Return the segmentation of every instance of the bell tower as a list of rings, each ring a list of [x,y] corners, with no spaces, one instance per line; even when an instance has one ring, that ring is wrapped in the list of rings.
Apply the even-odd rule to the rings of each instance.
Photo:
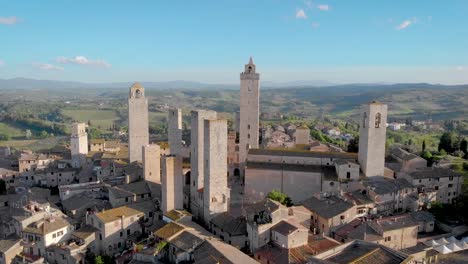
[[[249,63],[245,65],[244,71],[240,75],[240,102],[239,147],[239,159],[241,175],[243,178],[244,174],[245,165],[249,148],[259,148],[259,100],[260,90],[259,79],[260,75],[256,71],[256,66],[253,62],[252,56],[251,58],[250,56]]]
[[[129,162],[138,161],[142,161],[142,148],[149,144],[148,111],[148,102],[145,96],[145,91],[143,87],[140,83],[136,82],[131,86],[129,90],[128,105],[128,119],[129,117],[128,125],[129,147]]]
[[[387,105],[376,101],[361,106],[361,116],[359,134],[359,149],[358,158],[362,171],[367,177],[380,176],[384,176],[385,158],[386,131],[387,111]]]

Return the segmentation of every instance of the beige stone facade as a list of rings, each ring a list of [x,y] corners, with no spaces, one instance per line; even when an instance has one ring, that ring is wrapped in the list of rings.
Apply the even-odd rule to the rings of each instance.
[[[181,172],[182,165],[180,156],[172,155],[162,156],[161,162],[162,172],[162,180],[161,184],[162,188],[162,209],[163,213],[176,209],[183,209],[183,176]]]
[[[204,191],[203,195],[204,201],[204,217],[205,223],[209,223],[212,217],[220,213],[227,212],[230,200],[230,191],[228,187],[227,176],[227,120],[212,119],[212,120],[204,120],[204,160],[206,166],[204,168]]]
[[[86,129],[87,126],[86,123],[72,123],[71,136],[70,140],[71,142],[70,148],[71,148],[72,167],[79,168],[84,165],[88,151],[88,141]]]
[[[244,174],[245,161],[246,161],[249,148],[259,148],[259,115],[260,79],[260,75],[256,71],[256,66],[251,57],[249,63],[245,66],[245,70],[240,75],[241,82],[240,87],[240,110],[239,153],[239,157],[242,177]]]
[[[139,83],[135,83],[130,88],[129,92],[128,105],[128,112],[129,124],[128,128],[129,140],[129,158],[130,162],[137,161],[142,161],[142,147],[149,144],[149,136],[148,103],[147,99],[145,96],[145,91],[143,87]]]
[[[161,153],[159,145],[155,144],[151,144],[142,147],[143,155],[143,170],[144,180],[156,183],[161,183]]]
[[[200,110],[191,111],[191,167],[190,198],[190,207],[195,218],[202,218],[203,213],[202,204],[203,206],[202,194],[198,191],[204,189],[204,144],[205,140],[204,135],[204,119],[215,119],[217,115],[216,111]]]
[[[182,110],[180,109],[170,109],[168,113],[168,139],[169,143],[170,153],[174,155],[181,155],[182,153]]]
[[[387,115],[387,105],[382,103],[373,102],[362,106],[361,107],[361,114],[359,135],[359,163],[363,172],[367,177],[380,176],[384,176],[385,160],[386,127]]]

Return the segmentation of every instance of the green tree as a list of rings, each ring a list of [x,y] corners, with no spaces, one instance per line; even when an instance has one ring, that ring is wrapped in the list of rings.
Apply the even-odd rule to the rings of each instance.
[[[94,264],[105,264],[102,256],[96,256],[94,262]]]
[[[460,150],[464,152],[465,154],[465,159],[468,159],[468,142],[466,138],[465,138],[461,140],[460,145]]]
[[[0,141],[6,141],[10,140],[10,136],[7,134],[0,134]]]
[[[441,136],[440,141],[438,147],[438,149],[439,151],[444,150],[448,153],[452,153],[455,149],[454,150],[454,145],[455,145],[457,140],[455,134],[452,132],[446,132]]]
[[[423,140],[422,145],[422,151],[424,152],[426,149],[426,142],[427,141]]]
[[[433,161],[433,157],[431,152],[427,151],[424,151],[421,153],[421,157],[425,159],[426,160],[427,160],[429,168],[431,165],[432,167]]]
[[[358,137],[351,139],[348,144],[348,152],[355,153],[357,153],[359,150],[359,137]]]

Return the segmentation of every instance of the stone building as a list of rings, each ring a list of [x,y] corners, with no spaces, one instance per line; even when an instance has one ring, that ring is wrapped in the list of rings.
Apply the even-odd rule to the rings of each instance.
[[[416,246],[417,242],[417,237],[419,224],[408,214],[404,214],[363,222],[357,219],[356,223],[351,223],[352,227],[345,226],[335,231],[335,238],[339,240],[348,242],[356,239],[374,242],[397,250]]]
[[[88,141],[86,129],[87,126],[86,123],[73,123],[71,131],[71,142],[70,146],[71,150],[72,166],[74,168],[79,168],[84,165],[88,151]]]
[[[359,134],[359,156],[358,158],[361,169],[366,177],[380,176],[384,176],[385,160],[386,127],[387,113],[387,105],[376,101],[361,106],[361,118]]]
[[[137,82],[130,87],[128,101],[128,113],[129,123],[128,127],[129,143],[129,158],[130,162],[137,161],[142,161],[142,147],[149,144],[149,136],[148,103],[147,99],[145,96],[145,91],[142,85]]]
[[[204,220],[207,225],[212,218],[218,214],[228,211],[230,200],[230,189],[228,188],[227,175],[227,120],[213,119],[208,120],[204,120],[204,162],[206,166],[204,168],[204,179],[203,200]]]
[[[311,225],[310,227],[313,232],[317,234],[321,234],[330,235],[334,228],[348,223],[356,218],[356,206],[352,202],[346,201],[340,197],[318,194],[317,197],[312,197],[302,202],[302,205],[311,211]]]
[[[182,110],[180,109],[170,109],[168,113],[168,137],[170,152],[171,154],[180,156],[182,153]]]
[[[405,175],[403,178],[407,180],[419,189],[423,189],[428,188],[433,190],[437,193],[436,196],[436,201],[443,203],[451,203],[455,201],[462,193],[463,176],[460,174],[450,169],[440,168],[428,168],[424,169],[416,170]]]
[[[161,183],[162,189],[162,212],[165,213],[172,210],[177,209],[183,209],[183,185],[182,164],[180,164],[181,159],[174,155],[167,155],[162,157],[161,161],[162,173],[162,179]]]
[[[92,226],[98,230],[96,231],[97,235],[96,245],[94,253],[110,255],[120,252],[131,246],[137,237],[142,234],[142,227],[139,220],[144,218],[145,214],[144,212],[127,206],[120,207],[90,215],[87,220],[87,224]]]
[[[256,66],[253,62],[252,58],[250,58],[249,63],[245,67],[244,71],[240,75],[241,82],[240,87],[240,110],[239,153],[239,157],[242,177],[244,174],[244,169],[249,148],[259,148],[259,102],[260,90],[259,79],[260,75],[256,71]]]
[[[196,110],[191,112],[191,154],[190,161],[191,165],[190,180],[190,208],[195,218],[202,218],[203,210],[198,210],[202,208],[203,200],[202,196],[200,192],[204,187],[204,169],[205,165],[204,160],[204,144],[205,140],[204,133],[204,119],[213,119],[217,117],[217,113],[213,111],[203,110]]]
[[[21,240],[17,238],[13,238],[9,239],[4,239],[0,240],[0,264],[8,264],[12,263],[13,258],[22,251]]]
[[[310,138],[310,129],[304,125],[298,127],[294,130],[293,135],[294,141],[296,145],[305,145],[309,144]]]
[[[336,152],[318,152],[295,150],[259,149],[250,149],[247,160],[247,165],[245,171],[245,184],[244,189],[245,195],[249,202],[254,202],[262,200],[271,190],[276,189],[281,191],[286,194],[295,202],[299,202],[308,198],[315,193],[323,192],[338,193],[340,188],[349,188],[345,185],[352,184],[353,179],[357,178],[356,171],[356,165],[352,165],[350,169],[346,165],[342,168],[336,168],[343,162],[356,162],[358,156],[352,153]],[[350,172],[350,179],[347,179],[347,172]]]
[[[142,154],[143,162],[143,170],[144,180],[156,183],[161,183],[161,177],[160,173],[161,169],[161,153],[160,146],[156,144],[151,144],[142,147],[143,155]]]
[[[30,224],[23,230],[22,234],[24,251],[25,253],[36,256],[45,256],[46,248],[51,245],[66,241],[71,235],[73,228],[70,224],[65,218],[57,217],[49,217],[35,222]]]

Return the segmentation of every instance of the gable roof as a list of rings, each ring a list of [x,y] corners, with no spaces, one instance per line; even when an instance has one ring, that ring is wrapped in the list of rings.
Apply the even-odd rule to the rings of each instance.
[[[302,205],[311,211],[316,213],[321,216],[325,218],[331,218],[340,214],[350,209],[354,206],[353,204],[335,196],[329,196],[331,197],[320,198],[312,197],[302,202]]]
[[[246,235],[247,233],[246,223],[246,219],[242,217],[235,217],[231,215],[227,212],[216,215],[211,221],[211,223],[229,234],[234,236],[237,235]]]
[[[121,218],[122,217],[140,216],[144,215],[144,212],[126,206],[122,206],[94,214],[103,222],[106,223],[112,222]]]
[[[166,240],[170,238],[176,234],[184,230],[184,227],[174,222],[170,222],[154,232],[153,233],[155,236],[160,238]]]

